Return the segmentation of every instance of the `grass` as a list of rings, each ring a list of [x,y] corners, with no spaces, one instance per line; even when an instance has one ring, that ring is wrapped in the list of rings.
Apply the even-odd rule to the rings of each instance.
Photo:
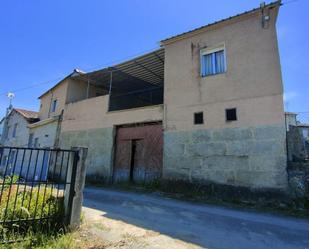
[[[1,197],[0,208],[0,221],[14,221],[1,226],[0,227],[0,241],[18,240],[18,238],[25,236],[28,238],[36,237],[38,236],[32,234],[45,232],[46,236],[56,234],[63,228],[64,206],[64,199],[62,195],[58,196],[58,191],[45,185],[37,186],[33,186],[33,187],[23,184],[22,180],[17,186],[17,182],[20,180],[18,176],[13,176],[2,179],[2,184],[0,184],[0,191],[3,189]],[[42,237],[45,234],[40,234],[38,238]],[[48,219],[46,218],[53,215],[53,218]]]

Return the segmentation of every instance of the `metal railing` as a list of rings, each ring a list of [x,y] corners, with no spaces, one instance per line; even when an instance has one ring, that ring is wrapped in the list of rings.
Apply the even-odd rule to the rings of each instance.
[[[163,87],[153,87],[151,88],[143,89],[125,93],[126,94],[111,94],[110,97],[109,107],[109,111],[113,111],[129,109],[133,108],[149,106],[154,105],[158,105],[163,103]]]
[[[71,213],[76,174],[76,167],[78,159],[78,152],[71,150],[7,147],[0,147],[0,243],[8,243],[23,239],[29,232],[33,233],[40,232],[46,233],[58,230],[66,226],[70,217]]]

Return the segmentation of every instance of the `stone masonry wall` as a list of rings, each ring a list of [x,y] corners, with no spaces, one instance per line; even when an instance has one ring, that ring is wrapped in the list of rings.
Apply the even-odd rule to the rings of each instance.
[[[184,180],[192,182],[211,182],[215,183],[254,188],[272,188],[286,190],[287,186],[286,159],[285,134],[285,128],[281,125],[276,126],[264,126],[244,128],[209,129],[192,131],[170,132],[166,131],[164,134],[164,155],[163,178],[168,179],[173,179]]]
[[[106,128],[86,130],[76,131],[69,131],[61,133],[61,148],[65,149],[69,149],[72,147],[84,147],[88,148],[86,163],[87,167],[87,180],[100,181],[110,179],[111,170],[112,164],[113,143],[114,135],[114,130],[111,126],[111,128]]]

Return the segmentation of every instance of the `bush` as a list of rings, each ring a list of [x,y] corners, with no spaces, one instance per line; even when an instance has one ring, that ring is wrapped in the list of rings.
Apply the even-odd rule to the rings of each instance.
[[[49,233],[58,232],[63,227],[64,207],[64,199],[62,196],[57,198],[57,189],[53,189],[43,184],[40,186],[36,186],[32,187],[21,182],[17,185],[19,177],[13,176],[11,177],[6,177],[0,185],[0,191],[2,187],[3,189],[2,195],[0,197],[0,220],[5,222],[0,227],[0,241],[5,240],[16,239],[16,236],[24,236],[28,233],[34,233],[38,232]]]

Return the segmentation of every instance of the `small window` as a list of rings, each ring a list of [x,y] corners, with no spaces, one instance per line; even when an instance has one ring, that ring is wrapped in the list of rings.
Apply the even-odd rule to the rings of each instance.
[[[13,132],[12,137],[15,138],[16,137],[16,133],[18,124],[16,123],[15,123],[13,128]]]
[[[203,124],[204,122],[203,116],[203,112],[197,112],[199,113],[194,113],[194,124]]]
[[[37,148],[39,147],[39,138],[35,138],[34,141],[34,146],[32,147]]]
[[[8,126],[6,132],[5,130],[4,138],[7,139],[9,138],[10,126]]]
[[[30,133],[29,136],[28,143],[28,147],[31,148],[32,148],[33,144],[33,138],[34,134],[32,133]]]
[[[226,72],[226,65],[225,52],[224,45],[220,47],[215,49],[205,49],[201,51],[201,76],[203,77],[211,75],[220,74]]]
[[[236,121],[237,119],[237,112],[236,108],[232,108],[230,109],[226,109],[226,121]]]
[[[57,107],[57,100],[53,100],[51,110],[51,112],[55,112]]]

